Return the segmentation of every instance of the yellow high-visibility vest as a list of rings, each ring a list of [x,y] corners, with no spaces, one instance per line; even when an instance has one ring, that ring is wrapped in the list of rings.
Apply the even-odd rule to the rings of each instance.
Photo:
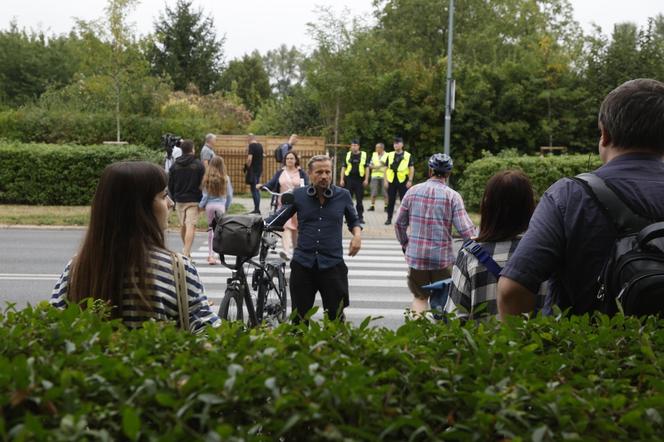
[[[360,177],[364,177],[365,173],[367,155],[365,151],[360,151],[361,156],[360,154],[359,173]],[[349,176],[352,166],[351,162],[350,162],[352,151],[349,151],[346,156],[346,166],[344,172],[345,176]]]
[[[408,176],[409,168],[410,153],[404,150],[402,159],[398,166],[396,174],[399,183],[404,182]],[[391,183],[394,181],[395,174],[392,165],[395,159],[396,152],[393,151],[388,154],[388,167],[386,171],[386,177],[388,182]]]
[[[383,153],[380,157],[376,151],[372,152],[371,164],[376,165],[381,163],[385,163],[388,155],[387,152],[383,152]],[[374,178],[383,178],[385,174],[385,166],[381,166],[372,168],[371,177]]]

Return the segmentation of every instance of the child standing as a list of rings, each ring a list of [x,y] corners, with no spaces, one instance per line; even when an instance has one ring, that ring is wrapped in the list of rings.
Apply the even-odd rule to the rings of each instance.
[[[212,249],[213,237],[213,230],[211,225],[216,213],[223,214],[230,206],[232,200],[233,190],[231,183],[230,178],[227,174],[224,159],[220,156],[214,156],[210,161],[204,175],[201,186],[202,192],[202,198],[199,204],[200,210],[205,210],[208,223],[208,264],[213,265],[221,263],[215,257]]]

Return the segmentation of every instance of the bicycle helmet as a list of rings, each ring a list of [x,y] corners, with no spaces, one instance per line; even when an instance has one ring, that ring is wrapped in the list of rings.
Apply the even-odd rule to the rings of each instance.
[[[452,171],[453,161],[449,155],[440,153],[436,153],[429,158],[428,164],[429,168],[433,170],[438,173],[446,173]]]

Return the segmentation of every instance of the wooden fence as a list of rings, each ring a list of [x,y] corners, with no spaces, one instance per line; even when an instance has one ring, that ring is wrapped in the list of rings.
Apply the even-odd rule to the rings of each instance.
[[[214,146],[215,153],[223,157],[234,188],[236,193],[243,193],[248,191],[248,187],[245,183],[245,177],[243,169],[247,156],[248,137],[244,135],[217,135],[216,142]],[[260,182],[265,184],[281,166],[276,163],[274,156],[274,150],[280,145],[288,141],[288,136],[256,136],[257,142],[261,143],[264,149],[263,170]],[[294,149],[299,156],[301,168],[306,168],[307,161],[313,156],[327,153],[323,137],[299,137]]]

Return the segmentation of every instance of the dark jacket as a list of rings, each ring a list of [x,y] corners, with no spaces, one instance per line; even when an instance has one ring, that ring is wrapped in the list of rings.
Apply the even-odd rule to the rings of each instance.
[[[264,186],[270,190],[277,193],[281,193],[279,181],[281,175],[284,169],[282,168],[276,172],[273,176]],[[309,179],[307,174],[301,169],[299,169],[300,178],[304,180],[304,184],[305,186],[309,184]]]
[[[201,185],[205,170],[201,161],[196,158],[193,154],[187,154],[178,158],[170,169],[169,174],[168,190],[172,198],[176,203],[199,202],[202,197]]]

